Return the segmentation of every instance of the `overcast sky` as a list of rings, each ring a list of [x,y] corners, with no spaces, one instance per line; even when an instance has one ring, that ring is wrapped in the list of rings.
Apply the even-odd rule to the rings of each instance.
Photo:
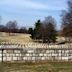
[[[17,20],[19,26],[28,26],[26,27],[34,26],[34,23],[37,22],[35,21],[39,19],[44,20],[44,18],[50,15],[52,15],[56,20],[58,24],[59,27],[61,21],[60,20],[60,16],[62,12],[62,10],[65,10],[67,6],[66,2],[67,4],[67,0],[0,0],[0,16],[2,16],[2,23],[4,23],[4,25],[7,21],[12,20]]]

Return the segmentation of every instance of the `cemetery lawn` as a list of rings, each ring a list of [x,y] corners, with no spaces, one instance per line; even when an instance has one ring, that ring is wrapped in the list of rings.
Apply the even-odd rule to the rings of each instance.
[[[37,63],[25,62],[26,63],[21,62],[23,63],[18,63],[12,62],[14,63],[5,62],[4,63],[0,63],[0,72],[72,72],[72,63],[70,62],[46,62],[42,63],[44,62],[40,63],[41,62]]]

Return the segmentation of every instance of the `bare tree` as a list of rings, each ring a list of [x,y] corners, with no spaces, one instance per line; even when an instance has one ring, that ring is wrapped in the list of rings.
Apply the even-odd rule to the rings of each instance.
[[[17,29],[18,28],[17,23],[16,21],[9,21],[6,25],[7,31],[10,35],[10,33],[15,33]]]
[[[62,18],[62,34],[66,39],[66,40],[70,41],[72,37],[72,1],[70,0],[68,2],[68,10],[63,13]]]
[[[56,41],[57,32],[56,29],[56,23],[55,19],[51,16],[48,16],[48,18],[47,16],[43,22],[43,26],[42,29],[43,27],[42,37],[44,42],[49,42],[47,43],[54,42]]]

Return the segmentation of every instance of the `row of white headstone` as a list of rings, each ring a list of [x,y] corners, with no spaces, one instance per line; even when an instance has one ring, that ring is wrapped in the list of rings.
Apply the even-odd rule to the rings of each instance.
[[[53,44],[53,45],[46,44],[40,43],[28,42],[30,43],[18,43],[6,42],[1,42],[0,45],[0,49],[1,47],[4,48],[2,47],[6,48],[4,47],[9,48],[71,48],[72,46],[72,44],[68,44],[58,45]]]

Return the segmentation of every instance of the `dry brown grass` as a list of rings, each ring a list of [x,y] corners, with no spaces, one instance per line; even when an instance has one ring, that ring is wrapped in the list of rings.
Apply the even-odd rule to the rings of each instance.
[[[32,39],[31,39],[29,34],[18,34],[18,33],[14,35],[9,35],[9,34],[4,32],[0,32],[0,41],[12,42],[16,43],[14,42],[32,42]]]

